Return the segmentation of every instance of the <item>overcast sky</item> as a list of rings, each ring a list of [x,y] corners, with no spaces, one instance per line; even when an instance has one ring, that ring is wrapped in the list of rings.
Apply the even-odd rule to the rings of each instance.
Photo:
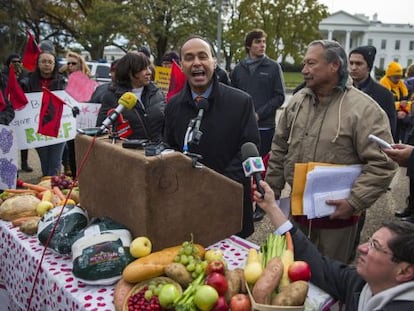
[[[334,13],[340,10],[346,11],[351,14],[361,13],[368,16],[371,20],[374,13],[378,13],[378,20],[384,23],[409,23],[414,25],[414,0],[395,0],[391,1],[369,0],[319,0],[319,2],[328,6],[329,13]]]

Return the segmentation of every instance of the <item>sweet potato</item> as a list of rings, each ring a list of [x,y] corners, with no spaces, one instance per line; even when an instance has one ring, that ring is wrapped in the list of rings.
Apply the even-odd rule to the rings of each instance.
[[[252,291],[252,295],[256,303],[265,304],[270,304],[273,291],[277,288],[283,274],[283,264],[279,257],[273,257],[267,264],[262,274],[257,281],[254,286]]]
[[[130,291],[134,286],[135,285],[127,282],[122,278],[116,283],[114,290],[114,296],[113,300],[115,308],[115,311],[123,311],[123,306],[126,299]]]
[[[299,306],[303,305],[306,299],[309,286],[307,281],[296,281],[291,283],[282,289],[283,290],[273,297],[271,305],[286,306]]]
[[[183,288],[187,288],[188,286],[192,281],[193,280],[191,275],[183,264],[174,262],[166,266],[164,271],[166,275],[181,285]]]

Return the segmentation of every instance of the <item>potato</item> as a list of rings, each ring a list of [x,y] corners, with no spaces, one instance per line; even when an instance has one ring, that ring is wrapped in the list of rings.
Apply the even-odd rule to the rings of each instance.
[[[273,257],[267,264],[262,274],[253,286],[252,295],[256,303],[265,304],[270,304],[273,291],[277,288],[283,274],[283,264],[279,257]]]
[[[20,231],[28,235],[33,235],[37,233],[38,228],[38,224],[41,218],[42,217],[33,217],[23,222],[19,227]]]
[[[226,278],[228,282],[228,288],[225,294],[226,300],[228,303],[234,295],[239,293],[240,292],[241,282],[240,274],[235,270],[226,270],[225,275]]]
[[[240,293],[247,294],[247,290],[245,277],[244,274],[244,270],[240,268],[237,268],[233,270],[235,271],[239,274],[240,278]]]
[[[282,289],[283,290],[273,297],[271,304],[281,306],[299,306],[303,305],[306,299],[309,286],[307,281],[296,281],[291,283]]]
[[[175,262],[166,266],[164,272],[166,275],[178,283],[184,288],[188,287],[188,285],[192,282],[192,278],[190,273],[189,273],[184,265],[180,263],[175,263]]]

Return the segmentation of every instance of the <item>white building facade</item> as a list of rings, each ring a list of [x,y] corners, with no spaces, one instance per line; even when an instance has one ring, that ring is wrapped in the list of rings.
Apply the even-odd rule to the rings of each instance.
[[[386,69],[387,65],[392,61],[398,62],[405,68],[414,62],[414,26],[410,24],[387,24],[379,22],[375,14],[371,20],[367,16],[361,15],[352,15],[344,11],[338,11],[320,22],[319,29],[323,38],[338,41],[345,49],[347,54],[353,49],[362,45],[372,45],[376,47],[377,51],[374,66],[380,69]]]

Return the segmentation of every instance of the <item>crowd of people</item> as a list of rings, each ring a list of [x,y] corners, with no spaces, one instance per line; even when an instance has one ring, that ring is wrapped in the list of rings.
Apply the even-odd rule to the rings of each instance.
[[[174,62],[181,67],[186,79],[185,87],[166,104],[165,95],[153,82],[154,70],[148,50],[131,51],[111,65],[111,81],[96,88],[90,102],[102,103],[96,124],[100,126],[110,110],[116,108],[119,98],[126,92],[135,93],[138,102],[133,108],[122,113],[123,120],[128,121],[132,131],[130,138],[160,143],[195,158],[198,162],[243,185],[244,192],[242,229],[237,235],[248,238],[254,231],[253,221],[260,221],[266,213],[279,234],[291,230],[295,244],[295,258],[307,260],[312,265],[312,282],[346,304],[346,310],[409,310],[414,304],[414,158],[414,116],[411,106],[413,97],[414,65],[408,66],[404,80],[402,65],[391,61],[379,83],[371,75],[376,54],[375,46],[358,46],[347,55],[340,43],[329,40],[315,40],[308,45],[304,58],[302,72],[304,82],[296,88],[292,97],[281,112],[276,124],[276,111],[284,104],[286,94],[282,69],[278,63],[266,56],[266,33],[260,29],[254,29],[246,35],[244,45],[246,56],[229,75],[218,66],[214,47],[206,38],[194,35],[184,41],[179,51],[168,51],[161,59],[160,66],[171,67]],[[310,220],[306,216],[296,215],[287,219],[275,203],[287,185],[293,186],[296,163],[319,162],[340,165],[361,165],[361,173],[354,182],[347,197],[325,201],[336,209],[330,216]],[[67,52],[65,66],[58,68],[54,49],[44,48],[38,57],[36,69],[32,72],[15,69],[24,92],[40,92],[43,86],[53,90],[64,90],[69,74],[78,71],[90,75],[84,60],[78,53]],[[396,221],[379,228],[368,242],[359,245],[360,234],[364,224],[365,212],[390,186],[399,164],[407,168],[407,174],[410,181],[410,194],[405,208],[396,214]],[[73,141],[37,148],[43,176],[58,174],[63,164],[73,174],[76,170]],[[265,189],[264,197],[256,191],[252,198],[251,181],[243,174],[241,146],[248,142],[256,144],[261,157],[269,159],[265,179],[260,185]],[[7,124],[14,118],[14,112],[6,97],[6,104],[0,115],[0,123]],[[370,133],[392,144],[393,149],[382,149],[367,139]],[[188,139],[188,126],[197,118],[200,134],[196,139]],[[12,65],[22,63],[19,55],[13,54],[6,60],[4,72]],[[31,170],[27,162],[27,153],[21,152],[22,170]],[[356,268],[345,265],[354,261],[358,255]],[[2,74],[1,86],[3,91],[7,82]]]

